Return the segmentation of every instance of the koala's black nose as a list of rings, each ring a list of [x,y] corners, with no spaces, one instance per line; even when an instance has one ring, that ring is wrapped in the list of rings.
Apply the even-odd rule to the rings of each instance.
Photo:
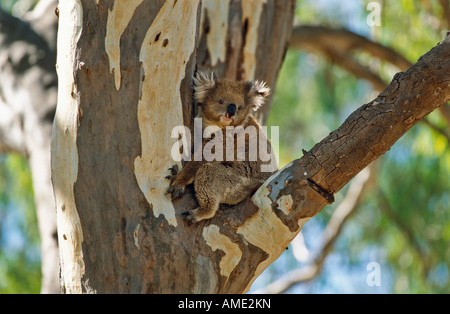
[[[236,106],[235,104],[229,104],[227,110],[226,117],[231,118],[235,116],[237,107]]]

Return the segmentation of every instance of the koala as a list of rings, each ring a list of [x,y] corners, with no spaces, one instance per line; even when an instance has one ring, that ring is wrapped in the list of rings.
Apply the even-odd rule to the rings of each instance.
[[[262,172],[262,165],[274,162],[274,157],[270,143],[251,112],[258,110],[270,93],[270,89],[264,82],[254,81],[234,81],[223,79],[217,79],[214,72],[198,72],[194,79],[194,97],[199,109],[198,117],[202,118],[202,128],[214,127],[218,132],[214,138],[221,137],[223,141],[223,153],[227,148],[226,142],[230,140],[233,145],[232,158],[223,158],[219,160],[207,161],[203,159],[199,161],[189,161],[180,172],[176,166],[169,169],[172,173],[167,177],[171,182],[166,194],[171,194],[173,200],[182,196],[187,185],[194,183],[195,195],[199,205],[198,209],[187,211],[182,214],[189,225],[213,217],[221,204],[235,205],[246,199],[253,192],[269,177],[278,169]],[[257,149],[253,143],[260,144],[262,140],[271,154],[271,160],[262,161],[259,154],[251,159]],[[211,144],[212,138],[204,138],[202,142],[202,150]],[[241,135],[243,140],[239,142],[237,138]],[[227,132],[230,128],[236,132]],[[255,132],[244,132],[251,129]]]

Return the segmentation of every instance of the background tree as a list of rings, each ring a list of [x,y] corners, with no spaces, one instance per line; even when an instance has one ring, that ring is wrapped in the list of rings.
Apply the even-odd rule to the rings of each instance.
[[[41,249],[41,270],[43,278],[41,285],[41,291],[45,293],[54,293],[59,291],[58,278],[58,260],[59,256],[56,233],[56,223],[55,206],[50,177],[50,145],[51,127],[55,110],[57,89],[57,79],[54,67],[56,56],[56,38],[57,20],[54,12],[57,1],[45,0],[38,3],[34,10],[23,15],[21,19],[12,16],[0,9],[0,79],[2,83],[0,87],[0,153],[15,153],[16,157],[8,157],[7,160],[15,159],[18,164],[24,163],[17,160],[17,154],[27,158],[31,172],[33,176],[32,185],[39,229]],[[8,195],[11,191],[8,182],[4,194]],[[30,243],[36,242],[36,232],[32,232],[33,238]],[[26,245],[23,249],[25,256],[30,247]],[[30,286],[26,283],[24,289],[28,290],[36,284]],[[21,170],[14,175],[21,176]],[[26,166],[22,166],[14,169],[22,169]]]
[[[270,118],[273,120],[275,125],[281,124],[277,121],[283,121],[283,125],[290,126],[287,128],[280,128],[283,138],[289,139],[285,141],[290,146],[283,146],[283,140],[281,149],[284,165],[295,158],[300,157],[301,148],[310,147],[317,142],[329,132],[340,124],[349,112],[353,110],[351,106],[360,103],[362,98],[365,96],[368,102],[375,97],[370,96],[370,88],[353,79],[335,66],[330,68],[328,64],[319,59],[314,59],[302,52],[298,58],[296,53],[289,52],[285,68],[276,89],[281,92],[275,94],[275,104],[272,109]],[[239,15],[239,9],[237,15],[230,15],[228,27],[228,34],[224,37],[223,26],[224,24],[208,22],[211,21],[218,21],[227,14],[217,14],[219,6],[212,1],[204,1],[203,6],[210,9],[202,12],[203,14],[200,18],[200,40],[199,45],[206,48],[198,48],[197,61],[198,65],[215,65],[223,75],[227,75],[231,78],[238,77],[245,77],[245,70],[248,72],[253,72],[250,62],[243,67],[241,58],[254,44],[249,42],[242,44],[243,36],[239,34],[244,34],[243,30],[247,29],[251,20],[251,16],[247,21]],[[317,4],[309,4],[308,1],[301,1],[298,10],[298,19],[303,23],[311,19],[318,21],[322,24],[332,20],[335,26],[339,24],[341,11],[334,8],[332,2],[328,2],[326,8],[319,11],[314,11]],[[427,29],[418,35],[428,34],[426,36],[429,43],[421,42],[422,48],[418,49],[416,47],[405,53],[413,62],[443,37],[437,31],[422,27],[419,29]],[[374,67],[373,61],[370,68],[358,66],[374,59],[367,58],[364,54],[357,54],[356,58],[353,62],[353,69],[363,69],[367,70],[358,73],[368,73],[372,72],[382,74],[389,81],[393,74],[392,69],[383,65],[382,67]],[[441,16],[439,3],[433,1],[433,6],[425,8],[420,7],[410,8],[390,8],[396,10],[396,12],[408,12],[408,17],[400,20],[407,21],[416,15],[426,12],[431,16]],[[439,115],[434,115],[429,121],[428,125],[433,127],[433,132],[429,129],[425,128],[426,132],[434,134],[438,139],[443,136],[442,128],[443,122],[439,119]],[[314,226],[326,224],[333,208],[325,211],[317,218],[306,224],[305,228],[307,232],[308,226],[313,226],[310,228],[323,228]],[[383,226],[391,222],[400,221],[406,217],[400,215],[400,219],[387,219],[376,225],[371,224],[370,228],[366,227],[362,230],[367,233],[378,225]],[[368,213],[364,215],[363,221],[374,221],[369,217],[373,217],[376,210],[377,206],[375,203],[375,207],[364,207]],[[334,228],[334,230],[342,230],[343,223],[349,220],[343,219],[340,224],[339,219],[331,219],[328,229],[332,230],[332,226],[341,226],[338,228]],[[271,80],[275,79],[268,74],[270,71],[261,67],[260,71],[256,68],[255,73],[258,71],[273,85]],[[352,62],[343,62],[338,58],[332,58],[332,61],[342,65],[346,69],[358,76],[357,72],[352,72],[352,67],[346,67],[345,64],[352,64]],[[438,190],[432,189],[423,192],[422,199],[429,198],[429,195],[438,195]],[[328,31],[329,35],[328,38],[337,42],[339,39],[339,32]],[[408,36],[407,44],[400,45],[398,51],[402,51],[402,48],[409,47],[410,41],[415,42],[415,36]],[[342,51],[354,50],[354,42],[352,46],[334,45],[343,49],[339,52],[342,57]],[[393,234],[395,238],[395,228],[388,231],[384,230],[384,237],[388,240]],[[283,132],[286,130],[293,130],[292,134],[302,134],[301,139],[302,142],[297,142],[298,136],[293,136]],[[279,261],[285,265],[286,255],[290,255],[293,250],[288,250]],[[193,114],[184,112],[183,117],[185,121],[192,119]],[[409,230],[409,234],[414,233],[417,238],[421,236],[420,228],[413,231]],[[388,195],[395,194],[395,187],[399,185],[396,185],[386,190]],[[423,18],[413,19],[414,25],[422,25]],[[332,245],[324,245],[322,252],[330,252]],[[238,2],[230,1],[230,9],[239,7]],[[338,217],[337,213],[343,213],[341,209],[347,207],[339,205],[334,217]],[[351,17],[346,19],[351,24],[356,18],[353,11]],[[431,171],[426,174],[432,179],[439,179]],[[445,181],[445,169],[440,170],[444,183],[449,181]],[[370,75],[363,78],[374,81],[374,75]],[[242,45],[247,48],[233,50],[232,47],[238,47]],[[270,56],[276,56],[278,47],[270,47],[276,49]],[[219,2],[222,10],[227,9],[223,2]],[[384,243],[384,247],[390,248],[392,242]],[[326,254],[320,255],[318,261],[323,261]],[[293,267],[292,260],[289,267],[282,266],[283,270]],[[382,11],[385,16],[387,12],[392,12],[393,10],[387,9]],[[223,48],[224,46],[228,47],[225,54],[228,57],[224,57]],[[389,31],[389,29],[384,23],[381,29]],[[392,265],[399,265],[394,256]],[[363,176],[359,182],[366,182],[367,178]],[[306,242],[309,244],[308,233],[305,233]],[[413,265],[420,265],[420,261],[416,263],[413,256]],[[441,229],[445,234],[445,223],[443,223]],[[418,210],[416,217],[424,216]],[[317,90],[318,97],[310,94]],[[226,38],[227,45],[223,44],[222,38]],[[282,101],[278,100],[281,105],[277,105],[277,98],[281,97]],[[360,225],[367,226],[367,224],[359,223],[357,227],[361,229]],[[410,57],[411,51],[415,51],[416,55]],[[319,99],[314,101],[315,105],[311,107],[312,99]],[[287,105],[291,103],[297,107],[291,108]],[[413,129],[410,133],[413,139],[415,134]],[[444,144],[444,154],[449,151]],[[365,238],[361,238],[359,243],[365,243]],[[359,247],[352,244],[353,252],[357,252],[354,248]],[[409,32],[397,32],[394,34],[406,34]],[[314,109],[322,109],[322,111],[314,113]],[[436,250],[436,256],[440,256],[440,250]],[[212,39],[219,35],[219,40],[215,41]],[[402,42],[397,39],[391,41],[395,43]],[[337,17],[326,12],[332,12],[336,13]],[[388,21],[389,17],[384,17],[383,22]],[[384,43],[391,47],[392,45],[389,41]],[[313,122],[312,126],[306,128],[305,126],[311,123]],[[402,170],[402,176],[409,172]],[[321,17],[317,12],[326,13]],[[341,104],[350,106],[346,108],[342,106],[338,107]],[[209,36],[201,36],[203,31]],[[350,94],[350,99],[348,90],[356,91]],[[339,237],[346,239],[345,233]],[[270,57],[269,60],[277,60],[277,58]],[[289,150],[296,152],[293,154],[289,154]],[[442,266],[438,264],[438,269],[442,270]],[[432,286],[426,286],[430,289],[436,289]],[[388,70],[386,74],[381,73],[386,69]],[[384,172],[387,175],[391,172],[388,170]],[[356,187],[352,191],[358,191],[356,183]],[[249,7],[246,12],[252,12]],[[113,71],[117,78],[117,73],[114,69]],[[318,82],[317,87],[314,87],[315,82]],[[265,113],[268,113],[268,107],[266,107]],[[430,142],[435,142],[434,136]],[[440,186],[445,190],[445,184]],[[269,269],[269,274],[275,272]],[[319,49],[314,52],[322,53]],[[216,252],[223,254],[220,249]],[[436,158],[438,163],[442,159]],[[438,197],[445,197],[445,193]],[[345,245],[339,248],[343,248],[345,253]],[[262,116],[263,120],[267,115],[266,114]],[[340,200],[340,195],[337,195],[337,199]],[[407,69],[399,66],[401,70]],[[347,194],[351,196],[350,189]],[[139,228],[138,234],[143,229]],[[261,29],[259,33],[265,33]],[[374,50],[372,45],[370,52]],[[430,149],[434,152],[434,146]],[[441,219],[444,222],[449,219]],[[441,239],[445,244],[445,238]],[[348,239],[343,243],[349,243]],[[361,15],[365,18],[363,11]],[[394,169],[399,168],[397,164]],[[398,274],[402,273],[400,268]],[[300,121],[304,121],[299,123],[294,120]],[[426,214],[431,218],[430,213]],[[337,232],[336,237],[341,233]],[[217,26],[222,24],[222,28]],[[404,27],[408,30],[408,25]],[[254,13],[258,13],[257,9]],[[247,57],[247,61],[251,59]],[[324,68],[321,72],[320,68]],[[319,89],[323,89],[322,93]],[[329,239],[333,239],[332,235]],[[303,97],[304,100],[298,97]],[[361,203],[361,200],[356,203]],[[329,242],[334,244],[334,241]],[[48,12],[52,13],[50,9]],[[112,37],[117,36],[113,34]],[[344,197],[348,200],[350,198]],[[271,276],[277,276],[276,274]],[[305,49],[306,47],[300,48]]]

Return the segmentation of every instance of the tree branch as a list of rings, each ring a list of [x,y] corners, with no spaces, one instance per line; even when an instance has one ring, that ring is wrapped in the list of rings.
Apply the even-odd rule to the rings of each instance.
[[[446,29],[450,28],[450,4],[448,0],[440,0],[440,5],[442,6],[443,14],[441,23],[442,27],[442,29]]]
[[[413,65],[400,54],[388,47],[372,41],[367,38],[345,29],[335,29],[319,26],[301,25],[294,27],[291,39],[290,47],[296,49],[302,49],[327,56],[332,62],[340,66],[357,77],[366,80],[371,83],[375,90],[379,91],[383,91],[387,84],[382,80],[380,76],[367,67],[358,62],[349,52],[356,50],[364,51],[379,59],[390,63],[403,71],[404,71]],[[450,126],[450,106],[445,102],[439,109],[441,115],[447,122]],[[426,124],[436,130],[428,120],[423,120],[428,122]]]
[[[305,169],[309,173],[308,177],[332,194],[338,191],[357,173],[375,159],[386,152],[402,135],[420,120],[443,103],[450,99],[449,86],[449,35],[444,41],[418,60],[419,61],[406,72],[397,73],[390,84],[374,101],[361,107],[350,116],[339,129],[333,132],[320,143],[315,146],[305,157]]]
[[[357,34],[345,29],[336,29],[320,26],[300,25],[294,27],[290,44],[290,48],[300,49],[327,55],[331,57],[335,54],[344,56],[355,50],[359,50],[367,52],[375,57],[388,62],[396,66],[403,71],[409,68],[412,64],[400,54],[396,52],[392,49],[372,41],[365,37]]]
[[[337,239],[340,234],[345,223],[356,210],[362,198],[367,192],[367,188],[374,176],[375,171],[374,167],[369,166],[359,173],[352,182],[345,197],[333,213],[328,224],[325,229],[322,235],[322,245],[313,259],[304,266],[298,269],[291,271],[284,275],[279,279],[271,283],[266,287],[254,293],[273,294],[277,294],[284,293],[293,286],[302,282],[312,280],[315,276],[319,274],[323,266],[325,259],[331,251]]]
[[[380,91],[386,88],[387,84],[375,73],[357,61],[350,52],[357,50],[365,51],[382,60],[389,62],[403,70],[411,66],[410,62],[393,50],[359,35],[344,29],[334,29],[318,26],[296,26],[293,31],[290,47],[297,49],[304,49],[327,56],[334,63],[342,67],[357,77],[365,79],[371,83],[375,89]],[[271,293],[280,293],[286,290],[295,283],[312,279],[315,276],[320,272],[324,260],[333,244],[333,241],[324,241],[329,244],[323,247],[323,251],[314,261],[303,268],[288,274],[279,280],[269,285],[264,291]],[[428,126],[444,135],[448,139],[448,135],[445,131],[438,128],[427,119],[422,119]],[[440,109],[444,113],[448,107],[445,103]],[[333,230],[335,229],[328,225],[327,230]]]
[[[418,62],[405,72],[396,74],[387,88],[374,100],[356,110],[341,126],[318,144],[301,158],[292,162],[267,180],[252,198],[252,203],[258,207],[256,214],[242,224],[247,231],[244,234],[249,242],[259,247],[263,247],[268,256],[255,273],[255,278],[282,253],[285,247],[297,234],[305,222],[319,212],[330,200],[330,196],[337,192],[364,168],[387,151],[409,129],[428,114],[450,99],[450,36],[447,36],[443,41],[429,52],[420,58]],[[245,203],[241,209],[238,204],[236,211],[245,211]],[[277,224],[278,218],[288,230]],[[273,223],[268,231],[268,222]]]

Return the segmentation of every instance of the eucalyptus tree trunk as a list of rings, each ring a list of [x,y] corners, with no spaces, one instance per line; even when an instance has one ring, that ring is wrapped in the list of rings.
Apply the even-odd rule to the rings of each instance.
[[[181,200],[173,204],[166,194],[168,168],[177,163],[171,159],[170,152],[175,140],[171,138],[171,130],[176,126],[192,126],[195,113],[192,96],[192,77],[197,67],[215,68],[219,76],[235,79],[261,79],[273,87],[288,44],[296,0],[277,0],[239,1],[233,0],[101,1],[64,0],[59,3],[59,25],[57,67],[59,82],[58,107],[53,127],[52,148],[52,176],[57,207],[62,283],[65,292],[134,293],[193,292],[197,293],[246,292],[261,269],[260,265],[268,256],[265,250],[245,240],[246,228],[234,229],[219,217],[210,223],[187,227],[179,213],[196,205],[191,191]],[[243,220],[243,213],[235,214],[229,211],[226,218]],[[256,205],[250,205],[247,215],[256,209]]]

